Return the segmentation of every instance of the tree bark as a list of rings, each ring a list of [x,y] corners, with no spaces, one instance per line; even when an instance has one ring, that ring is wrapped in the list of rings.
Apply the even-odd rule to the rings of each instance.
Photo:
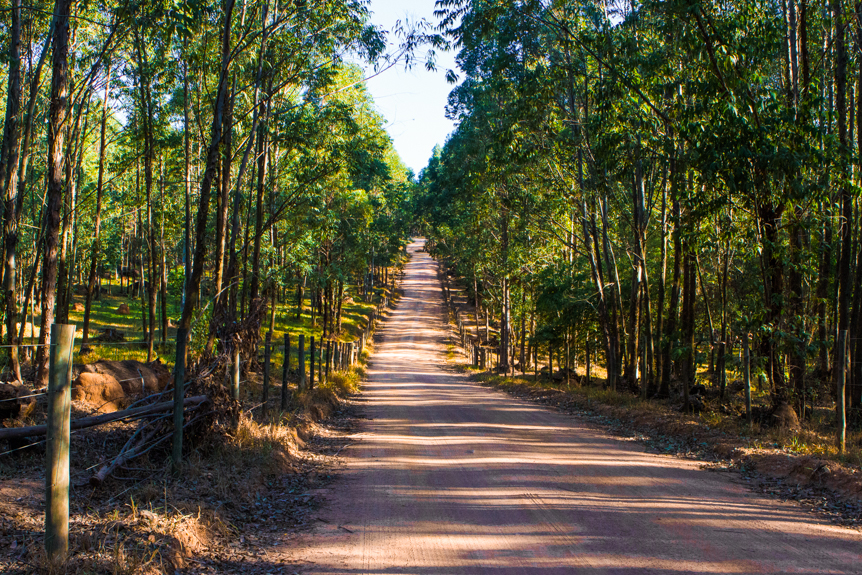
[[[64,183],[63,162],[63,152],[67,123],[69,27],[69,19],[71,0],[56,0],[54,16],[55,30],[53,40],[52,73],[48,137],[48,185],[46,197],[45,224],[45,243],[41,292],[41,328],[39,340],[40,345],[37,360],[38,368],[36,380],[37,387],[46,387],[48,382],[47,341],[50,328],[54,319],[54,305],[56,297],[60,214]]]
[[[257,187],[255,229],[255,233],[253,250],[250,292],[250,300],[254,301],[259,295],[260,277],[260,257],[264,207],[263,203],[264,185],[267,170],[268,154],[268,139],[265,127],[267,123],[269,94],[267,93],[261,101],[259,116],[261,120],[259,127],[257,156]]]
[[[206,254],[206,229],[210,192],[215,175],[218,159],[218,147],[221,137],[222,122],[228,89],[228,75],[230,64],[231,38],[230,34],[234,0],[226,0],[224,15],[224,27],[222,33],[221,69],[216,99],[213,106],[214,110],[206,165],[200,189],[200,199],[197,217],[195,254],[191,277],[187,288],[186,299],[178,328],[189,329],[193,313],[198,304],[200,286]]]
[[[100,134],[100,143],[96,198],[96,204],[94,228],[94,238],[91,250],[91,263],[88,278],[83,321],[83,334],[81,348],[81,353],[88,349],[90,316],[94,290],[96,286],[96,281],[101,249],[101,217],[104,182],[104,173],[106,154],[106,140],[108,109],[108,99],[110,84],[110,66],[109,64],[105,86],[105,91],[102,104],[102,120]]]
[[[2,144],[0,151],[0,183],[5,204],[4,227],[5,249],[3,283],[6,319],[7,342],[12,376],[16,381],[22,381],[17,343],[17,308],[15,296],[17,273],[16,252],[18,228],[18,214],[17,207],[20,131],[19,116],[21,108],[21,81],[20,34],[21,0],[11,0],[11,26],[9,30],[9,62],[6,110]]]

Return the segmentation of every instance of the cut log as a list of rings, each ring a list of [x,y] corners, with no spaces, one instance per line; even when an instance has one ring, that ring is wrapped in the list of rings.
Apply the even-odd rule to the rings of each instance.
[[[71,430],[81,429],[95,426],[132,417],[167,412],[173,408],[173,400],[147,406],[79,419],[71,421]],[[12,428],[0,428],[0,440],[28,437],[38,437],[46,434],[46,425]],[[208,400],[207,396],[201,395],[184,399],[184,407],[198,405]]]

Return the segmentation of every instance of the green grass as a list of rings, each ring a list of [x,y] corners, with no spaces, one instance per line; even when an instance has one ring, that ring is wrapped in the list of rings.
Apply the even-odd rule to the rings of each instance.
[[[84,298],[75,295],[70,306],[69,321],[77,326],[74,363],[91,363],[100,359],[147,361],[146,345],[127,343],[143,341],[142,315],[145,304],[140,297],[102,294],[99,300],[92,303],[89,332],[91,352],[80,354],[80,346],[83,336],[83,311],[74,311],[74,305],[78,303],[83,310]],[[312,335],[318,342],[322,332],[322,319],[319,314],[312,325],[310,309],[310,298],[304,298],[302,315],[297,319],[295,297],[288,302],[277,306],[273,337],[274,351],[271,359],[280,365],[283,358],[281,350],[285,333],[290,333],[294,359],[299,334],[305,335],[307,348]],[[341,332],[332,336],[333,340],[343,342],[357,341],[365,328],[376,303],[380,301],[383,292],[382,288],[376,288],[373,303],[364,303],[356,293],[356,288],[346,288],[346,295],[354,300],[343,306]],[[181,313],[179,298],[170,298],[168,308],[169,327],[167,331],[167,346],[160,346],[161,331],[157,326],[155,345],[156,356],[165,364],[173,365],[175,350],[176,327]],[[126,343],[102,343],[92,341],[109,327],[124,332]],[[23,344],[38,340],[40,317],[37,313],[35,317],[35,330],[30,324],[30,315],[26,317],[27,324]],[[261,341],[265,336],[269,328],[269,314],[261,324]],[[130,313],[126,315],[117,312],[118,307],[124,303],[130,307]],[[119,287],[114,285],[114,293],[119,295]],[[157,307],[157,323],[159,311]]]

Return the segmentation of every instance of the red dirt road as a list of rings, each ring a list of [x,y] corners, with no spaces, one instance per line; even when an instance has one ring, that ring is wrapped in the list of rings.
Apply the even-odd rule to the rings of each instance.
[[[791,505],[765,499],[732,482],[731,477],[698,469],[697,463],[645,453],[638,445],[613,438],[572,417],[511,398],[504,393],[482,388],[445,368],[445,335],[436,265],[417,242],[410,246],[413,258],[406,268],[405,295],[383,327],[364,392],[366,418],[352,445],[343,451],[347,463],[341,476],[327,490],[318,528],[291,541],[282,550],[300,573],[341,574],[454,574],[649,573],[862,573],[862,538],[858,532],[829,525]]]

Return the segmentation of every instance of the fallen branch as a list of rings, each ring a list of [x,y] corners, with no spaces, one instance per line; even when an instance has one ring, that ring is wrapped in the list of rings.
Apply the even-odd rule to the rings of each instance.
[[[173,408],[174,401],[167,401],[152,405],[95,416],[77,419],[70,422],[70,429],[74,430],[92,427],[137,416],[154,414],[164,412]],[[0,428],[0,440],[28,437],[46,436],[47,425],[38,425],[36,426],[9,428]],[[208,400],[207,396],[201,395],[184,399],[184,407],[198,405]]]
[[[137,457],[144,455],[168,439],[173,438],[173,431],[172,431],[154,441],[151,440],[158,434],[158,429],[153,429],[147,436],[143,438],[133,447],[121,451],[110,464],[103,466],[95,475],[90,478],[90,485],[95,486],[101,485],[113,471]],[[182,426],[185,428],[212,412],[208,412],[198,416],[187,422]]]

